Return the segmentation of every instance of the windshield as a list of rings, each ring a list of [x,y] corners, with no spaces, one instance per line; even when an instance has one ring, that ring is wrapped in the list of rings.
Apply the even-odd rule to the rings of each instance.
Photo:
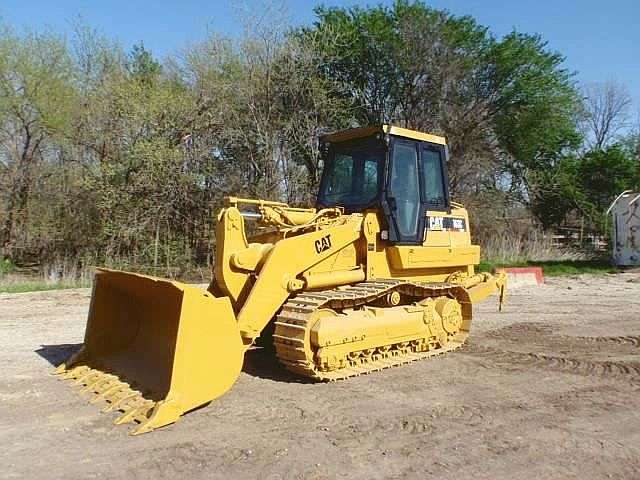
[[[345,144],[336,144],[330,148],[318,198],[318,204],[323,207],[334,206],[343,206],[349,209],[353,209],[365,207],[375,201],[378,195],[384,156],[384,149],[381,143],[369,140],[361,141]]]

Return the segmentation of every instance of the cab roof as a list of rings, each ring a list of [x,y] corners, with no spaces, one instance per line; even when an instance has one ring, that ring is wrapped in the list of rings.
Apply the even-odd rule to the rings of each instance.
[[[390,125],[383,124],[383,125],[354,128],[340,131],[321,136],[321,140],[331,143],[372,136],[377,133],[383,133],[415,140],[428,142],[442,145],[446,145],[446,140],[444,137]]]

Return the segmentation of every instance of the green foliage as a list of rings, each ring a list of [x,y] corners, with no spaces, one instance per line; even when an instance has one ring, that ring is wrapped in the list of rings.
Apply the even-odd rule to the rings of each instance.
[[[14,271],[15,267],[15,266],[11,260],[12,259],[6,258],[0,258],[0,277],[1,277]]]
[[[634,158],[640,162],[640,132],[636,131],[629,134],[621,138],[618,144],[624,153],[630,157]]]
[[[381,6],[365,8],[356,7],[348,9],[319,7],[315,9],[317,20],[312,27],[301,29],[300,34],[303,39],[313,40],[322,58],[321,74],[337,84],[343,96],[349,99],[354,109],[355,120],[363,124],[386,122],[401,122],[412,125],[433,121],[428,118],[416,118],[413,113],[440,115],[434,108],[441,99],[437,90],[447,83],[455,88],[449,100],[460,101],[471,96],[471,77],[478,75],[483,67],[483,56],[493,40],[488,34],[486,28],[480,26],[470,17],[456,17],[418,2],[397,1],[391,8]],[[462,82],[459,86],[445,76],[444,68]]]
[[[517,267],[541,267],[544,275],[549,277],[575,275],[587,274],[596,275],[602,275],[616,273],[620,271],[607,260],[563,260],[559,261],[545,261],[541,262],[537,261],[520,262],[507,264],[487,262],[482,262],[479,266],[479,271],[485,272],[489,272],[496,268]]]
[[[121,48],[81,25],[70,45],[57,35],[16,35],[8,30],[0,34],[0,84],[9,93],[0,99],[1,126],[11,133],[20,131],[38,143],[24,153],[8,158],[6,169],[0,169],[0,182],[10,187],[0,203],[1,233],[0,252],[18,260],[72,258],[82,269],[90,257],[93,262],[174,275],[194,264],[210,262],[213,220],[224,195],[235,194],[310,204],[317,185],[320,156],[316,137],[323,129],[344,126],[346,107],[326,80],[316,75],[318,66],[314,46],[274,31],[257,31],[237,43],[214,35],[184,54],[161,64],[141,42],[126,56]],[[3,153],[12,150],[16,135],[6,135]],[[19,114],[22,107],[32,118]],[[14,83],[14,74],[24,85]]]
[[[546,50],[546,45],[539,36],[521,34],[514,32],[495,45],[491,54],[496,66],[495,78],[499,85],[500,96],[497,102],[496,127],[495,131],[502,149],[506,154],[505,169],[511,179],[511,190],[517,194],[525,204],[529,205],[533,214],[545,229],[561,223],[574,205],[567,191],[573,189],[573,176],[563,163],[564,154],[580,146],[581,137],[576,128],[576,118],[580,108],[579,98],[569,72],[561,68],[564,58],[557,53]]]
[[[0,36],[0,117],[6,121],[15,118],[31,128],[41,128],[55,133],[65,129],[76,105],[75,91],[73,85],[73,66],[64,41],[58,35],[47,33],[28,33],[21,38],[9,30]]]
[[[30,224],[30,203],[39,183],[45,180],[42,167],[46,163],[45,156],[54,156],[72,131],[72,120],[78,108],[78,97],[75,85],[74,66],[66,44],[61,37],[50,33],[36,33],[28,32],[21,36],[0,27],[0,166],[0,214],[0,250],[10,250],[29,241],[34,232]]]
[[[14,281],[7,283],[0,282],[0,293],[22,293],[38,291],[59,290],[63,289],[86,288],[91,286],[91,282],[73,281],[50,282],[40,281],[31,281],[28,280],[24,281]]]
[[[538,202],[549,204],[553,201],[545,197],[549,187],[540,173],[554,166],[562,153],[579,145],[581,139],[576,129],[576,116],[581,104],[570,73],[562,68],[563,56],[548,50],[545,42],[538,36],[513,32],[499,41],[471,17],[458,17],[444,11],[434,9],[421,2],[396,1],[391,8],[382,6],[367,8],[316,8],[317,21],[314,26],[300,31],[303,38],[321,39],[319,50],[323,60],[320,73],[338,85],[340,91],[353,107],[354,121],[363,124],[389,121],[445,135],[450,141],[452,157],[449,169],[452,179],[451,190],[458,196],[476,194],[479,186],[495,186],[503,172],[510,176],[512,193],[535,207]]]
[[[605,214],[608,207],[614,198],[624,190],[640,190],[640,162],[631,156],[627,150],[619,145],[613,145],[602,150],[598,149],[589,151],[570,162],[574,181],[574,189],[567,193],[567,197],[572,199],[576,207],[599,229],[604,230],[607,220]]]
[[[94,263],[175,276],[192,264],[210,264],[214,217],[225,195],[240,195],[313,205],[322,166],[317,137],[329,130],[385,122],[447,136],[451,157],[448,167],[453,195],[474,208],[475,227],[498,230],[495,219],[526,208],[546,228],[555,226],[577,211],[596,222],[604,204],[621,189],[637,185],[637,139],[630,138],[618,149],[582,154],[576,126],[580,104],[571,73],[562,68],[563,56],[549,50],[542,37],[513,32],[499,40],[473,18],[435,9],[420,1],[398,0],[389,7],[317,8],[313,25],[284,32],[269,25],[250,28],[240,41],[214,35],[161,62],[140,42],[129,51],[85,26],[76,26],[72,40],[50,32],[17,33],[0,26],[0,255],[18,261],[54,262],[63,257],[81,270]]]
[[[545,167],[533,168],[528,173],[529,184],[536,187],[531,191],[529,204],[532,213],[538,220],[545,230],[563,223],[569,213],[577,207],[577,199],[580,194],[580,190],[577,184],[577,159],[571,156],[557,158],[552,164]]]
[[[556,162],[545,169],[537,170],[533,177],[540,193],[532,203],[532,210],[545,228],[560,224],[570,212],[575,211],[588,220],[594,228],[601,231],[605,229],[606,220],[605,213],[612,200],[623,190],[640,188],[640,162],[631,156],[627,150],[619,145],[614,145],[602,150],[598,149],[589,151],[579,155],[575,154],[560,157]]]
[[[577,177],[585,198],[581,200],[601,212],[607,208],[615,196],[626,189],[638,189],[640,185],[640,162],[628,155],[620,146],[615,145],[602,150],[596,150],[588,152],[581,157],[577,167]]]
[[[315,12],[318,19],[313,28],[303,29],[301,34],[308,40],[312,39],[320,49],[322,74],[338,84],[342,96],[349,100],[357,118],[365,124],[389,121],[398,102],[399,89],[395,54],[400,48],[393,12],[385,7],[379,7],[364,9],[357,7],[351,9],[316,7]]]
[[[141,43],[134,45],[128,57],[126,68],[130,75],[137,80],[147,85],[151,84],[158,78],[162,71],[162,66],[153,56],[151,52],[145,49],[143,42],[139,42]]]

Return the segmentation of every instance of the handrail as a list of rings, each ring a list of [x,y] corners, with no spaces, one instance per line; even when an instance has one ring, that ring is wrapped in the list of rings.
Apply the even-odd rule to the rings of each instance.
[[[226,204],[235,206],[238,204],[245,204],[263,206],[269,206],[288,207],[288,204],[281,202],[263,200],[255,199],[249,199],[236,197],[232,196],[229,196],[224,198]]]

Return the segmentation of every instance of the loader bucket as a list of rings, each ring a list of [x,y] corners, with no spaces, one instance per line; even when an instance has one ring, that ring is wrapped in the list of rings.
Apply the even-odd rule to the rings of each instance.
[[[215,297],[207,291],[178,282],[125,272],[101,269],[96,273],[83,348],[55,371],[64,378],[74,381],[82,393],[94,394],[91,403],[105,401],[107,406],[102,411],[122,411],[115,423],[139,422],[132,434],[144,433],[176,421],[181,415],[222,395],[233,385],[242,367],[244,349],[230,301],[227,297]]]

